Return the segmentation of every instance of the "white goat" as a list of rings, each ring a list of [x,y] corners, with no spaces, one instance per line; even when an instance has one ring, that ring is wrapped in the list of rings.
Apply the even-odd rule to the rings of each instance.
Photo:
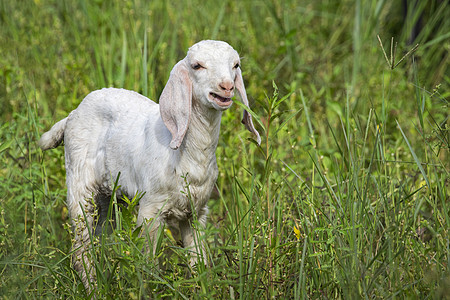
[[[159,105],[138,93],[121,89],[108,88],[92,92],[64,119],[58,122],[47,132],[42,135],[38,145],[44,150],[58,146],[64,137],[67,192],[67,203],[75,234],[74,253],[74,264],[87,288],[95,277],[89,261],[83,254],[89,245],[89,228],[93,229],[95,205],[99,210],[99,225],[105,220],[112,191],[112,180],[121,174],[119,180],[120,192],[131,197],[138,192],[145,192],[140,201],[137,224],[146,224],[153,239],[157,229],[162,223],[178,226],[184,247],[189,247],[193,252],[202,251],[203,246],[197,243],[193,233],[192,222],[194,213],[202,226],[206,225],[207,203],[218,174],[215,153],[218,142],[222,112],[231,106],[235,88],[246,107],[248,102],[240,68],[240,60],[237,52],[225,42],[208,40],[200,42],[190,47],[186,57],[175,65],[159,100]],[[256,136],[259,145],[260,137],[252,123],[251,115],[244,110],[243,125]],[[185,178],[189,184],[190,201],[187,196]],[[191,262],[195,263],[197,254],[191,255]]]

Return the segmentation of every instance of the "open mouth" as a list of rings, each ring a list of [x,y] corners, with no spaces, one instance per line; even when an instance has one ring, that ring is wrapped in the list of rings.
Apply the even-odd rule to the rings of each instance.
[[[229,106],[232,102],[232,101],[231,97],[223,97],[216,94],[212,92],[210,92],[210,95],[215,102],[220,106]]]

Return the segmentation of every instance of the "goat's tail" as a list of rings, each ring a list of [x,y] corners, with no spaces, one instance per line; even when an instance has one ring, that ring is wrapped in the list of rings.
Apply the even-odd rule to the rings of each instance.
[[[52,127],[49,131],[44,133],[41,137],[38,143],[39,147],[43,150],[46,150],[54,148],[58,146],[62,141],[64,137],[64,133],[66,125],[67,119],[67,117],[58,122],[54,125]]]

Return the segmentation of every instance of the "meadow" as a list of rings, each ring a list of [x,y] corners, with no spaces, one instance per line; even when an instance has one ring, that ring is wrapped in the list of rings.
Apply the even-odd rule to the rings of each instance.
[[[140,195],[128,200],[129,206],[114,210],[117,220],[111,233],[95,237],[101,241],[91,251],[95,261],[98,283],[95,295],[101,299],[450,299],[450,175],[449,97],[450,9],[449,1],[420,1],[404,10],[401,1],[368,0],[320,1],[275,0],[211,1],[80,0],[76,1],[42,0],[0,1],[0,299],[83,299],[89,297],[71,263],[71,228],[65,201],[64,147],[43,152],[36,146],[40,135],[75,108],[90,91],[111,86],[133,90],[157,101],[173,65],[184,56],[189,46],[202,39],[225,40],[242,55],[242,69],[255,125],[263,138],[259,147],[239,122],[243,108],[237,100],[223,115],[217,155],[219,178],[209,204],[210,213],[205,231],[209,263],[192,271],[188,265],[188,254],[168,229],[159,233],[156,258],[142,250],[145,242],[136,229],[136,206]],[[415,24],[420,24],[420,31],[413,35]],[[112,198],[113,207],[117,208],[118,199]]]

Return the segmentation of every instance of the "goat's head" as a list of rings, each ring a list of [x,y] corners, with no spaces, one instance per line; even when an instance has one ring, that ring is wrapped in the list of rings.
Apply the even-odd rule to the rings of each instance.
[[[236,89],[244,105],[248,106],[248,101],[241,73],[239,54],[226,42],[209,40],[199,42],[190,48],[186,57],[175,65],[159,100],[162,119],[172,135],[171,148],[176,149],[180,146],[188,127],[191,111],[192,97],[208,108],[220,111],[228,109],[232,104],[232,98]],[[245,110],[242,122],[248,130],[256,135],[258,144],[260,143],[260,137],[253,125],[251,115]]]
[[[225,110],[231,106],[235,88],[235,80],[237,76],[237,71],[240,66],[240,61],[238,53],[227,43],[219,41],[203,41],[192,46],[188,52],[185,61],[189,69],[191,77],[193,81],[193,96],[208,107],[218,110]]]

